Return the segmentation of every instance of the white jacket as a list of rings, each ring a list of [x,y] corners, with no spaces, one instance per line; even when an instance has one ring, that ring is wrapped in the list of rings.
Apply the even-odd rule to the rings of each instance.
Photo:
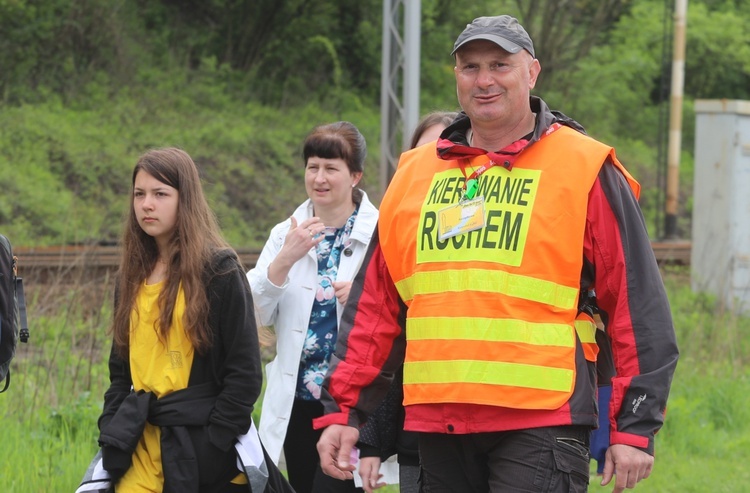
[[[261,324],[274,327],[277,340],[276,345],[277,355],[266,367],[267,386],[263,400],[259,429],[261,440],[271,459],[278,464],[283,447],[296,389],[300,359],[308,327],[318,281],[317,276],[318,267],[315,249],[311,249],[306,256],[295,263],[283,285],[278,287],[268,280],[268,267],[280,251],[292,222],[288,219],[273,228],[255,267],[247,275]],[[354,279],[363,260],[377,222],[379,212],[362,191],[362,198],[349,240],[342,253],[337,275],[338,281],[350,281]],[[313,206],[309,199],[296,209],[293,215],[298,224],[313,216]],[[337,302],[337,318],[339,323],[344,306]]]

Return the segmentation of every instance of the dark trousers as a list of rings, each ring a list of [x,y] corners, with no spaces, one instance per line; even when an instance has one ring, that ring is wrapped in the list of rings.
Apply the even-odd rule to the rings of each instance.
[[[587,492],[589,480],[589,439],[591,428],[587,426],[556,426],[504,432],[480,433],[464,435],[453,435],[438,433],[419,433],[419,446],[422,475],[421,492],[426,493],[542,493],[552,493]]]
[[[321,469],[319,465],[319,457],[316,446],[323,430],[314,430],[312,426],[312,420],[323,415],[323,407],[319,401],[306,401],[295,398],[284,445],[284,453],[289,481],[297,493],[362,493],[362,489],[355,487],[353,480],[343,481],[327,476]]]

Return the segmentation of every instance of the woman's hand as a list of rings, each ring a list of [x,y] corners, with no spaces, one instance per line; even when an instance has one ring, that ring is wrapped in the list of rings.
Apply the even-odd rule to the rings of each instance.
[[[373,490],[380,488],[387,484],[384,482],[379,482],[383,475],[379,473],[381,462],[380,458],[375,456],[376,457],[360,457],[360,462],[359,473],[363,483],[363,488],[366,493],[372,493]]]
[[[352,283],[351,281],[333,281],[332,285],[334,289],[334,293],[339,302],[343,305],[345,305],[348,299]]]
[[[320,218],[314,217],[307,219],[298,225],[295,218],[291,217],[291,226],[285,238],[284,244],[276,257],[269,266],[268,273],[269,280],[275,285],[279,286],[283,285],[292,267],[295,263],[306,255],[308,251],[322,241],[323,237],[322,233],[325,227]]]
[[[307,219],[298,225],[295,218],[291,216],[291,226],[286,236],[284,244],[277,258],[282,257],[293,265],[297,261],[305,256],[310,249],[322,241],[323,237],[321,234],[325,227],[318,217],[314,217]]]

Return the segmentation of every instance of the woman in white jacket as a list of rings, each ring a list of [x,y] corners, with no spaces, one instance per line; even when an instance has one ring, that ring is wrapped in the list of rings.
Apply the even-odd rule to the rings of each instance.
[[[247,275],[262,325],[273,326],[276,336],[276,358],[266,366],[267,386],[263,401],[259,431],[270,458],[278,463],[283,447],[289,480],[297,492],[358,492],[352,481],[341,481],[327,476],[320,470],[316,445],[321,432],[312,429],[312,419],[321,416],[320,391],[336,341],[339,321],[353,280],[363,259],[377,221],[378,212],[364,192],[356,187],[362,177],[366,150],[365,140],[356,127],[347,121],[318,126],[305,139],[303,150],[305,166],[305,186],[309,199],[299,206],[290,218],[273,228],[256,265]]]

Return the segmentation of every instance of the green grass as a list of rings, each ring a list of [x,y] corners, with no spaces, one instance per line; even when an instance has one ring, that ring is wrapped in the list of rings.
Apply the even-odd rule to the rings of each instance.
[[[654,467],[651,477],[641,483],[636,490],[641,492],[722,493],[750,492],[750,468],[744,467],[750,459],[750,373],[747,369],[737,370],[721,362],[701,362],[685,356],[681,361],[676,372],[669,401],[665,425],[657,436]],[[604,487],[598,486],[598,480],[593,480],[589,492],[611,491],[611,485]]]
[[[96,423],[107,381],[106,357],[110,345],[104,325],[109,316],[109,290],[83,284],[76,286],[45,288],[44,292],[29,289],[32,338],[29,346],[21,346],[12,366],[13,376],[10,390],[0,396],[0,446],[3,451],[0,463],[0,493],[52,493],[73,491],[96,450]],[[657,437],[655,466],[651,477],[640,483],[636,492],[731,493],[750,491],[750,437],[750,319],[723,311],[710,296],[690,292],[685,269],[667,270],[666,279],[682,354],[674,380],[665,425]],[[612,491],[612,485],[600,487],[594,477],[589,492]],[[379,491],[397,493],[397,487],[390,486]]]

